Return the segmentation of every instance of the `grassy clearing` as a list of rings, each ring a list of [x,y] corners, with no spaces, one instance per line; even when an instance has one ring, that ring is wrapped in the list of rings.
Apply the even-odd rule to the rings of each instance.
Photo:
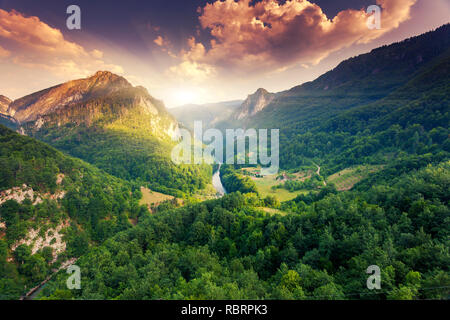
[[[314,173],[310,171],[300,171],[292,174],[296,177],[295,178],[294,180],[302,181],[303,182],[307,179],[311,178]]]
[[[300,194],[307,193],[307,191],[301,190],[293,192],[283,189],[271,190],[272,186],[278,185],[283,183],[283,181],[275,179],[280,175],[280,173],[276,175],[270,175],[262,177],[249,176],[255,183],[259,192],[261,197],[271,196],[275,196],[280,202],[291,200],[295,198]],[[260,168],[249,167],[251,168],[245,168],[241,169],[254,174],[259,174]],[[301,172],[295,174],[295,180],[305,179],[305,177],[309,174]]]
[[[287,214],[287,212],[279,210],[279,209],[270,208],[266,207],[259,207],[256,209],[259,209],[272,215],[278,214],[283,216]]]
[[[162,193],[156,192],[144,187],[141,187],[141,191],[143,195],[142,199],[140,201],[140,205],[146,205],[150,208],[152,208],[156,207],[163,202],[167,200],[171,200],[175,198],[171,195],[167,195]]]
[[[269,195],[274,196],[281,202],[291,200],[297,197],[299,194],[306,193],[306,191],[302,190],[291,192],[285,189],[280,189],[272,190],[271,187],[282,183],[278,180],[276,180],[276,175],[273,176],[266,176],[262,178],[251,177],[255,183],[258,189],[258,191],[263,198]]]
[[[358,166],[347,168],[328,177],[327,180],[330,183],[334,183],[338,191],[346,191],[351,189],[355,184],[364,179],[371,173],[377,172],[382,169],[383,165],[367,165],[363,166]]]

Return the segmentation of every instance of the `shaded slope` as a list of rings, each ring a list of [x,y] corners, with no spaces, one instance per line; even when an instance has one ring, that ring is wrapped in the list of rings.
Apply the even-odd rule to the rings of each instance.
[[[145,208],[141,208],[138,203],[141,196],[138,187],[110,175],[80,160],[67,156],[53,148],[32,138],[20,135],[0,125],[0,299],[17,299],[27,291],[45,279],[56,268],[69,259],[76,258],[86,252],[90,246],[95,246],[118,232],[131,227],[129,219],[136,219],[139,215],[148,214]]]
[[[305,132],[314,127],[321,125],[324,121],[344,111],[379,100],[404,85],[433,64],[434,60],[447,51],[450,45],[450,25],[444,25],[436,30],[401,42],[375,49],[368,53],[347,60],[341,63],[334,69],[326,73],[317,79],[278,94],[271,104],[267,106],[260,112],[246,120],[247,126],[254,127],[282,128],[296,132]]]

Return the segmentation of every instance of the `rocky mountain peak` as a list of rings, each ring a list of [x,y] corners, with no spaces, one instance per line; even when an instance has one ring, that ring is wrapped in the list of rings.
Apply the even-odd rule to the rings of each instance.
[[[92,81],[96,84],[94,85],[116,84],[120,83],[123,85],[127,86],[131,86],[128,81],[124,78],[108,71],[97,71],[94,75],[88,78],[88,80]]]
[[[104,77],[108,77],[115,76],[114,74],[108,71],[102,71],[100,70],[96,72],[92,77],[97,77],[95,78]]]
[[[269,94],[269,93],[266,89],[262,88],[258,88],[254,94],[252,95],[262,95]]]
[[[24,122],[33,121],[44,115],[54,112],[61,108],[110,94],[126,88],[132,88],[132,85],[124,78],[107,71],[99,71],[93,75],[87,78],[70,81],[29,95],[14,101],[8,106],[8,113],[20,122]]]
[[[13,122],[14,126],[21,128],[28,135],[34,135],[42,130],[52,128],[56,130],[66,124],[77,126],[113,126],[116,130],[135,131],[163,138],[172,137],[178,127],[178,123],[167,111],[163,102],[151,96],[145,88],[140,86],[134,87],[124,78],[107,71],[99,71],[87,78],[70,81],[26,96],[10,103],[6,114],[0,120]]]
[[[264,109],[268,105],[273,101],[276,95],[267,91],[267,90],[263,88],[259,88],[254,94],[248,95],[247,99],[242,103],[241,108],[237,111],[235,115],[235,119],[240,120],[249,116],[252,116]]]

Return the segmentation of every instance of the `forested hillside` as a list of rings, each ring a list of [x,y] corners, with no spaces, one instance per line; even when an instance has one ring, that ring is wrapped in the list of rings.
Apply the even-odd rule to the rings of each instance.
[[[450,151],[449,129],[450,117],[450,25],[445,25],[436,30],[395,44],[376,49],[369,53],[342,62],[339,66],[313,81],[280,93],[271,103],[258,113],[239,122],[228,121],[221,124],[223,128],[231,127],[280,128],[280,166],[284,169],[294,169],[315,163],[320,165],[326,176],[348,167],[361,164],[387,164],[398,158],[430,153],[441,158],[446,157]]]
[[[280,141],[283,150],[280,161],[286,167],[294,167],[307,163],[308,159],[312,159],[324,165],[325,169],[331,173],[348,166],[361,163],[385,163],[404,154],[450,153],[449,127],[450,115],[450,51],[432,65],[403,86],[386,97],[378,101],[324,120],[322,124],[304,134],[296,133],[295,128],[288,128],[283,131]]]
[[[368,53],[343,61],[335,68],[311,82],[305,83],[286,91],[278,93],[276,98],[262,110],[253,116],[243,119],[247,127],[276,127],[294,130],[298,133],[304,133],[318,126],[322,125],[324,120],[342,113],[343,111],[361,107],[367,104],[384,98],[406,84],[426,70],[435,66],[437,62],[448,56],[450,47],[450,23],[433,31],[396,43],[375,49]]]
[[[292,213],[285,216],[267,214],[255,208],[262,201],[252,195],[230,194],[221,199],[168,211],[146,218],[135,228],[122,232],[81,258],[77,263],[83,270],[83,287],[80,291],[66,290],[64,274],[44,290],[44,295],[53,299],[81,298],[86,299],[331,299],[438,299],[448,297],[450,255],[449,251],[450,213],[448,205],[450,182],[450,162],[446,162],[404,174],[389,183],[374,185],[368,192],[338,193],[330,187],[311,199],[295,200],[290,203]],[[366,286],[366,267],[375,264],[382,269],[383,286],[381,291],[369,291]]]
[[[229,193],[238,191],[242,193],[258,193],[257,189],[254,182],[250,178],[239,175],[234,169],[232,165],[225,165],[227,164],[221,166],[220,173],[221,180],[225,188]]]
[[[27,134],[45,142],[71,155],[82,159],[120,178],[144,184],[155,190],[182,197],[186,193],[190,193],[203,188],[211,181],[211,166],[175,166],[170,159],[170,153],[175,143],[172,139],[178,127],[177,123],[167,111],[163,103],[149,95],[144,87],[133,87],[124,79],[108,72],[98,72],[91,77],[73,81],[33,94],[15,101],[10,105],[11,113],[23,120],[18,127]]]
[[[64,155],[59,151],[31,138],[22,136],[0,125],[0,214],[0,299],[17,299],[26,292],[26,288],[31,288],[45,279],[54,269],[69,259],[78,257],[87,252],[90,246],[96,246],[115,234],[132,226],[131,220],[137,220],[139,216],[148,214],[147,209],[139,206],[138,202],[142,195],[137,186],[114,177],[82,161]]]

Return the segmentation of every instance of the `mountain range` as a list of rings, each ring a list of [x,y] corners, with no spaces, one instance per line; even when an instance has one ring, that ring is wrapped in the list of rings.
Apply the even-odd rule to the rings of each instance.
[[[14,100],[0,96],[0,299],[17,299],[45,281],[46,285],[37,297],[48,299],[366,299],[448,299],[449,271],[450,130],[450,24],[436,30],[347,60],[315,80],[278,93],[271,93],[261,88],[243,100],[204,105],[189,105],[169,110],[143,87],[134,87],[124,78],[106,71],[100,71],[87,78],[70,81]],[[210,186],[213,168],[208,165],[175,165],[170,158],[174,134],[179,126],[190,127],[195,119],[220,128],[280,128],[280,174],[271,178],[277,183],[276,188],[267,187],[269,182],[245,165],[222,165],[219,170],[228,194],[221,198],[205,200],[196,196]],[[84,271],[81,290],[67,290],[67,272],[57,270],[75,262]],[[376,264],[383,270],[383,291],[374,293],[366,288],[367,266]],[[177,201],[165,201],[152,213],[142,201],[149,195],[161,196],[156,191],[183,199],[183,206]],[[277,196],[281,189],[299,191],[294,198],[280,202]],[[351,186],[336,187],[347,178]]]
[[[167,111],[162,101],[155,99],[142,87],[134,87],[124,78],[105,71],[100,71],[91,77],[67,82],[29,95],[9,103],[5,116],[5,124],[23,134],[37,138],[73,156],[83,159],[120,178],[131,180],[138,179],[144,181],[155,189],[170,193],[189,192],[203,188],[209,181],[210,169],[193,166],[182,168],[175,166],[170,159],[171,148],[176,143],[172,139],[178,127],[178,122]]]
[[[280,163],[283,168],[294,168],[311,163],[325,164],[325,172],[332,173],[347,166],[365,162],[364,158],[375,156],[382,158],[387,156],[393,148],[398,151],[408,149],[408,143],[399,149],[401,143],[388,140],[380,141],[380,137],[390,130],[395,130],[397,135],[414,136],[416,131],[424,143],[428,143],[425,132],[430,133],[433,128],[448,128],[450,96],[449,98],[450,25],[446,24],[434,31],[393,44],[375,49],[368,53],[344,61],[335,68],[315,80],[269,96],[269,100],[265,96],[267,91],[261,90],[248,98],[232,117],[216,125],[220,128],[280,128]],[[438,138],[439,143],[446,141]]]
[[[448,55],[448,49],[450,42],[450,25],[447,24],[433,31],[386,46],[375,49],[368,53],[351,58],[342,62],[336,67],[315,80],[275,94],[268,94],[267,90],[261,88],[254,94],[249,96],[233,119],[242,120],[249,126],[258,127],[262,125],[275,127],[280,125],[295,126],[304,132],[317,124],[323,116],[331,117],[343,111],[358,107],[382,99],[402,86],[426,69],[432,66],[438,58]]]
[[[9,127],[48,143],[71,155],[85,160],[123,179],[140,179],[165,192],[177,193],[181,189],[185,192],[203,188],[208,183],[209,169],[192,166],[180,169],[170,162],[170,150],[174,143],[171,139],[178,127],[178,121],[191,130],[194,120],[202,120],[208,127],[229,128],[249,127],[262,128],[280,128],[281,168],[295,168],[312,162],[325,164],[330,173],[338,169],[359,162],[361,157],[349,155],[346,161],[342,161],[342,155],[356,148],[373,150],[364,156],[384,157],[391,146],[368,147],[362,138],[367,139],[397,124],[402,132],[406,132],[411,124],[424,126],[426,130],[446,126],[448,95],[448,68],[450,37],[450,25],[444,25],[437,30],[390,45],[375,49],[368,53],[347,60],[315,80],[279,93],[271,93],[261,88],[242,101],[233,101],[204,105],[187,105],[167,111],[162,102],[154,98],[142,87],[133,87],[125,78],[101,70],[89,78],[71,81],[29,95],[13,101],[1,96],[1,122]],[[333,143],[338,135],[349,133],[339,144]],[[433,124],[425,114],[435,113]],[[430,95],[441,102],[430,104]],[[357,147],[354,140],[357,135],[360,139]]]

